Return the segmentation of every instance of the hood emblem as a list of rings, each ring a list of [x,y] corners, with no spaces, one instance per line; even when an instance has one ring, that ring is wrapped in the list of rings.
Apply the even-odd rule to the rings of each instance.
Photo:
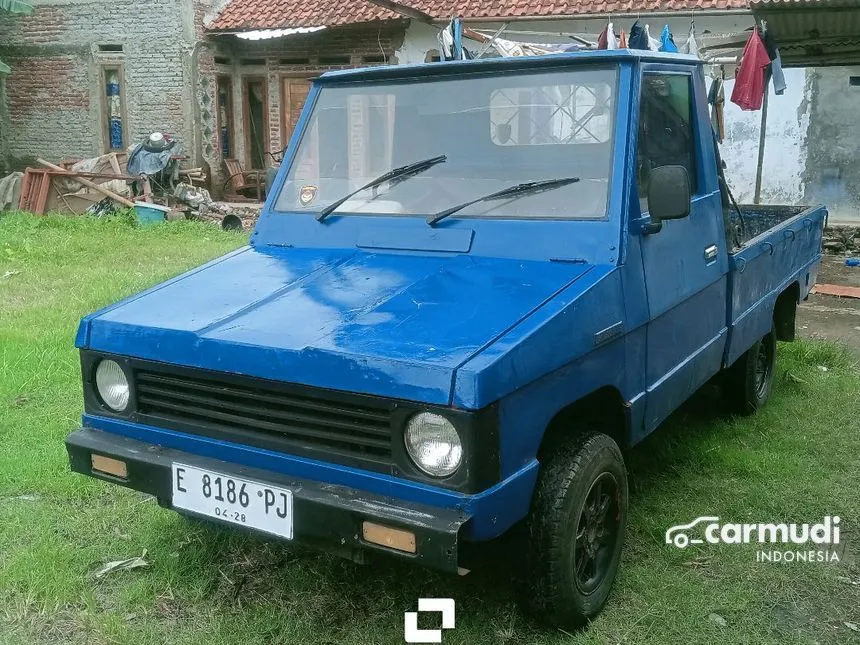
[[[299,194],[299,200],[302,206],[306,206],[312,202],[315,198],[319,187],[312,185],[306,185],[301,187]]]

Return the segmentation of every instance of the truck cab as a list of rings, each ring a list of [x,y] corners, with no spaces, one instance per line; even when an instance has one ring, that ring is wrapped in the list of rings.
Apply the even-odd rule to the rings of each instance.
[[[602,609],[616,576],[627,521],[628,487],[623,455],[709,379],[721,380],[732,408],[753,413],[771,393],[777,339],[793,339],[795,306],[815,281],[825,209],[739,207],[729,196],[710,123],[701,60],[676,55],[620,50],[332,72],[317,78],[248,246],[82,319],[79,331],[85,409],[81,427],[66,439],[72,470],[155,495],[163,506],[187,514],[338,552],[360,562],[370,551],[461,574],[461,543],[488,541],[520,527],[523,601],[550,623],[568,628],[582,625]]]

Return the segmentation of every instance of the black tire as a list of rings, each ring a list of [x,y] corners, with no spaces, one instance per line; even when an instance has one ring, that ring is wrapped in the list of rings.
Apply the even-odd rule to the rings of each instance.
[[[598,614],[606,603],[618,570],[627,519],[628,491],[626,468],[619,447],[608,435],[589,432],[559,446],[542,465],[525,530],[525,558],[517,587],[523,607],[541,621],[565,629],[579,629]]]
[[[757,411],[769,398],[772,390],[776,361],[776,335],[773,326],[769,333],[759,340],[732,365],[727,370],[723,384],[724,396],[729,409],[735,413],[748,415]]]

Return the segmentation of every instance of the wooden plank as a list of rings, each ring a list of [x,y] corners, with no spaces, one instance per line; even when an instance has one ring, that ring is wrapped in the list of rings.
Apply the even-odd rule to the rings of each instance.
[[[31,212],[38,215],[42,215],[44,214],[52,178],[46,173],[41,173],[38,193],[36,195],[36,199]]]
[[[26,210],[26,205],[28,202],[29,191],[31,186],[34,174],[31,169],[27,168],[25,171],[22,181],[21,190],[19,197],[19,201],[18,208],[21,210]]]
[[[225,166],[227,170],[231,188],[235,191],[242,190],[250,186],[246,182],[243,168],[241,162],[237,159],[224,159]]]
[[[134,204],[133,202],[82,177],[74,177],[80,183],[101,193],[117,202],[122,204],[130,208],[134,208]],[[67,174],[63,169],[53,164],[42,159],[36,159],[39,163],[47,167],[65,174]]]
[[[816,284],[809,293],[811,293],[841,297],[860,299],[860,287],[847,286],[843,285],[823,284]]]

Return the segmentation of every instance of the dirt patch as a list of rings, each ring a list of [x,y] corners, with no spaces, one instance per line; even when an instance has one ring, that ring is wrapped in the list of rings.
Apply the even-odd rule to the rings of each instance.
[[[800,337],[809,339],[838,341],[848,346],[854,356],[860,359],[860,299],[843,298],[813,293],[806,302],[802,302],[798,310],[797,329]],[[847,267],[842,256],[825,255],[816,282],[822,283],[860,287],[860,267]]]

